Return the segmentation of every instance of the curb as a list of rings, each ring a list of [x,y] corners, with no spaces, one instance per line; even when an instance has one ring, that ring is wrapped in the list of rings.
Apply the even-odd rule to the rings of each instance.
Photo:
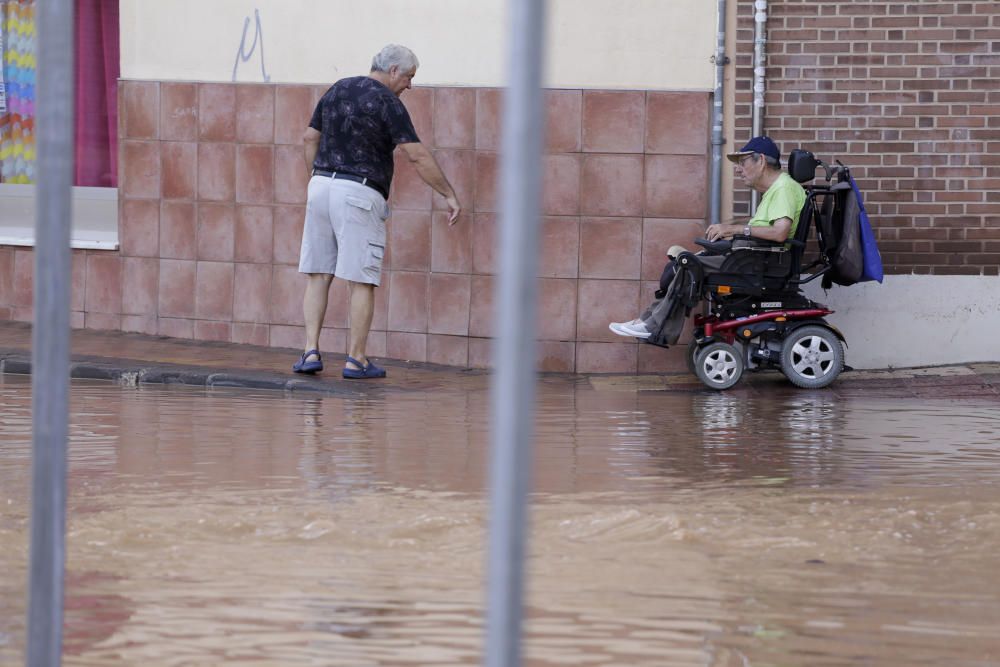
[[[382,390],[386,387],[369,387],[365,392],[346,388],[338,380],[287,378],[262,371],[251,371],[244,374],[220,371],[206,368],[165,364],[148,365],[144,364],[112,363],[106,361],[86,360],[70,362],[70,378],[109,381],[126,386],[137,386],[143,384],[177,384],[210,388],[231,388],[273,390],[288,392],[307,392],[346,396],[359,396],[370,393],[372,389]],[[32,375],[32,360],[19,354],[0,354],[0,374]]]
[[[99,356],[78,356],[70,361],[70,378],[109,381],[125,386],[180,384],[194,387],[278,391],[285,393],[305,393],[356,398],[394,393],[408,393],[436,388],[441,381],[411,380],[388,383],[364,384],[334,376],[293,376],[277,370],[239,370]],[[1000,398],[1000,362],[979,362],[951,366],[903,369],[853,370],[831,386],[832,392],[856,392],[861,396],[902,395],[926,398],[934,396]],[[641,375],[601,374],[540,374],[539,378],[572,377],[600,391],[712,392],[687,373]],[[32,375],[31,353],[22,349],[0,349],[0,374]],[[760,391],[783,379],[779,371],[741,382],[743,391]],[[462,376],[482,373],[474,370],[449,368],[450,373]],[[421,368],[428,365],[401,361],[400,367]]]

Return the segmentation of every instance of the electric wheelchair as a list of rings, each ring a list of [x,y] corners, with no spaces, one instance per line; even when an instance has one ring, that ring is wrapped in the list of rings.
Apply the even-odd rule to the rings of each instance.
[[[795,386],[813,389],[827,387],[844,371],[844,336],[824,319],[834,311],[803,296],[799,287],[828,273],[833,267],[829,252],[850,213],[855,194],[851,186],[849,169],[840,163],[828,165],[801,149],[790,152],[787,172],[805,188],[807,197],[792,239],[780,244],[738,235],[731,241],[715,242],[696,238],[707,254],[726,254],[718,270],[706,271],[696,254],[682,251],[675,259],[677,271],[665,298],[670,300],[666,322],[688,316],[699,304],[703,309],[695,315],[693,338],[687,349],[688,367],[708,388],[726,390],[739,382],[745,371],[780,370]],[[665,347],[677,342],[678,325],[665,334],[666,325],[653,333],[646,342]],[[818,250],[814,259],[806,263],[809,235],[815,227]],[[826,174],[822,182],[812,183],[820,166]]]

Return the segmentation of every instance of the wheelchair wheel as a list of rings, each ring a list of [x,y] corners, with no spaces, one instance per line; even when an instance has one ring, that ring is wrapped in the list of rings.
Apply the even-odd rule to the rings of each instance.
[[[740,379],[744,370],[743,353],[738,347],[724,342],[713,342],[700,349],[695,360],[695,375],[708,387],[718,390],[725,390],[736,384]]]
[[[838,377],[843,368],[844,362],[843,345],[837,336],[826,327],[817,325],[806,325],[793,330],[784,340],[781,355],[781,370],[792,383],[801,388],[813,389],[826,387]]]

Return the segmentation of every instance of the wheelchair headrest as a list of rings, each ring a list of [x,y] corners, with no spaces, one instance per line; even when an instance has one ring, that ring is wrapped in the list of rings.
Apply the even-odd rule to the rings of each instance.
[[[821,165],[811,152],[801,149],[796,149],[791,151],[788,160],[788,172],[793,179],[800,183],[805,183],[814,179],[816,168]]]

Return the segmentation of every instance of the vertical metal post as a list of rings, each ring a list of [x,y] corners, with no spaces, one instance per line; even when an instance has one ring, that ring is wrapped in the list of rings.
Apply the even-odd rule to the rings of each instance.
[[[728,58],[725,53],[726,23],[726,0],[718,0],[717,5],[718,16],[717,23],[717,39],[716,52],[714,57],[715,73],[715,81],[713,99],[711,145],[712,143],[712,159],[710,181],[710,224],[719,224],[721,220],[721,212],[723,152],[722,148],[725,143],[723,128],[724,119],[723,92],[725,67],[728,63]]]
[[[486,653],[484,663],[488,667],[519,667],[528,495],[535,392],[535,317],[538,231],[540,220],[540,201],[543,97],[541,87],[545,0],[511,0],[508,46],[509,85],[504,98],[500,184],[501,206],[500,224],[501,256],[497,298],[499,328],[494,346],[493,425],[491,468],[491,502],[488,569]]]
[[[754,5],[755,10],[754,21],[754,63],[752,125],[752,137],[763,135],[763,119],[765,103],[766,83],[766,50],[767,34],[766,29],[768,4],[767,0],[755,0]],[[751,191],[751,214],[756,211],[759,195],[755,189]]]
[[[71,195],[74,154],[73,131],[74,92],[73,81],[73,0],[42,0],[36,4],[37,31],[39,42],[37,105],[38,184],[36,190],[36,211],[32,371],[33,452],[28,630],[26,661],[27,667],[56,667],[61,664],[65,546],[66,487],[69,379],[71,253],[70,249]]]

